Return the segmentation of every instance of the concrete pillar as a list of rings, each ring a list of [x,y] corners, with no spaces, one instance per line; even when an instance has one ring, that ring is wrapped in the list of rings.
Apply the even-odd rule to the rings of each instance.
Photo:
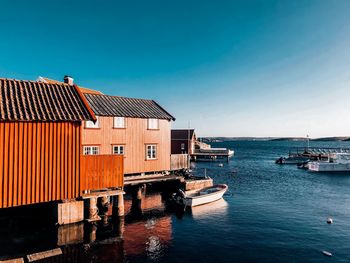
[[[113,208],[112,215],[115,217],[120,217],[124,216],[124,199],[123,194],[119,194],[119,195],[113,197]]]
[[[131,212],[133,215],[134,216],[138,217],[142,216],[142,210],[141,206],[142,198],[142,187],[140,186],[135,186],[132,191],[132,199]]]
[[[142,186],[140,187],[139,185],[135,190],[135,198],[139,200],[143,199],[142,198]]]
[[[112,227],[113,225],[113,230],[114,234],[121,238],[123,238],[124,230],[125,230],[124,223],[124,219],[125,221],[124,217],[118,217],[118,219],[113,221]]]
[[[121,195],[118,195],[118,216],[124,216],[124,198],[123,194],[119,194]]]
[[[101,209],[100,214],[102,218],[104,225],[107,225],[108,223],[108,215],[109,201],[109,197],[107,196],[102,196],[101,199]]]
[[[90,222],[101,220],[101,218],[98,214],[98,210],[99,212],[97,205],[97,197],[91,197],[89,200],[89,213],[87,221]]]
[[[108,207],[109,201],[109,197],[107,196],[102,196],[101,199],[101,205],[104,207]]]
[[[141,188],[141,192],[144,197],[146,194],[147,185],[145,184],[143,184]]]
[[[70,201],[72,202],[58,203],[55,206],[54,215],[58,224],[61,225],[79,222],[84,220],[84,202],[82,201]]]

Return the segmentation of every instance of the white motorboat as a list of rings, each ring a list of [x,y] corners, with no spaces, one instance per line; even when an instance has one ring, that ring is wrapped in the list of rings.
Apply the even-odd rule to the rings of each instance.
[[[234,150],[232,150],[228,149],[228,157],[232,157],[234,154]]]
[[[335,154],[330,154],[327,161],[317,161],[309,162],[308,164],[308,168],[310,171],[321,172],[343,172],[350,171],[350,153],[333,153]]]
[[[183,194],[182,201],[183,205],[192,207],[201,205],[213,202],[218,200],[221,199],[225,192],[227,191],[228,187],[226,184],[220,184],[209,187],[203,188],[199,190],[188,192]]]

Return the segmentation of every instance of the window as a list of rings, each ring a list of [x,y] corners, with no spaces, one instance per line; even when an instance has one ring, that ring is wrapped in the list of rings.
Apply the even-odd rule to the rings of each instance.
[[[146,159],[156,159],[157,153],[156,155],[157,149],[156,145],[146,145]]]
[[[85,128],[99,128],[99,118],[100,117],[96,116],[97,119],[95,123],[92,121],[86,121],[85,124]]]
[[[84,145],[83,150],[84,155],[98,155],[99,153],[99,146],[85,146]]]
[[[114,117],[114,126],[112,127],[117,128],[125,128],[125,118],[123,117]]]
[[[148,119],[148,129],[158,129],[158,119]]]
[[[124,145],[116,145],[114,146],[113,147],[113,154],[117,154],[122,155],[124,154]]]

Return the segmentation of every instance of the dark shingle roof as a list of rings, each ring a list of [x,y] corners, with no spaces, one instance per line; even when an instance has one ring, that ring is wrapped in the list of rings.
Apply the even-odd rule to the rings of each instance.
[[[92,120],[93,118],[89,112],[88,105],[84,104],[84,99],[75,86],[70,86],[66,84],[51,84],[40,82],[5,79],[0,79],[0,121],[71,121]]]
[[[84,94],[90,106],[95,114],[101,116],[112,116],[142,118],[155,118],[160,119],[175,120],[175,118],[153,100],[139,99],[122,97],[114,96],[103,95],[89,94]]]
[[[174,140],[187,140],[188,138],[192,138],[194,133],[194,129],[174,129],[172,130],[171,131],[171,139]]]

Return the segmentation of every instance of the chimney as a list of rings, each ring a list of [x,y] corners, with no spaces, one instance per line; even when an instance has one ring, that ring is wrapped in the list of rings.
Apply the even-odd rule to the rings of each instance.
[[[74,83],[74,79],[71,77],[67,75],[65,76],[64,77],[64,83],[65,83],[72,86]]]

